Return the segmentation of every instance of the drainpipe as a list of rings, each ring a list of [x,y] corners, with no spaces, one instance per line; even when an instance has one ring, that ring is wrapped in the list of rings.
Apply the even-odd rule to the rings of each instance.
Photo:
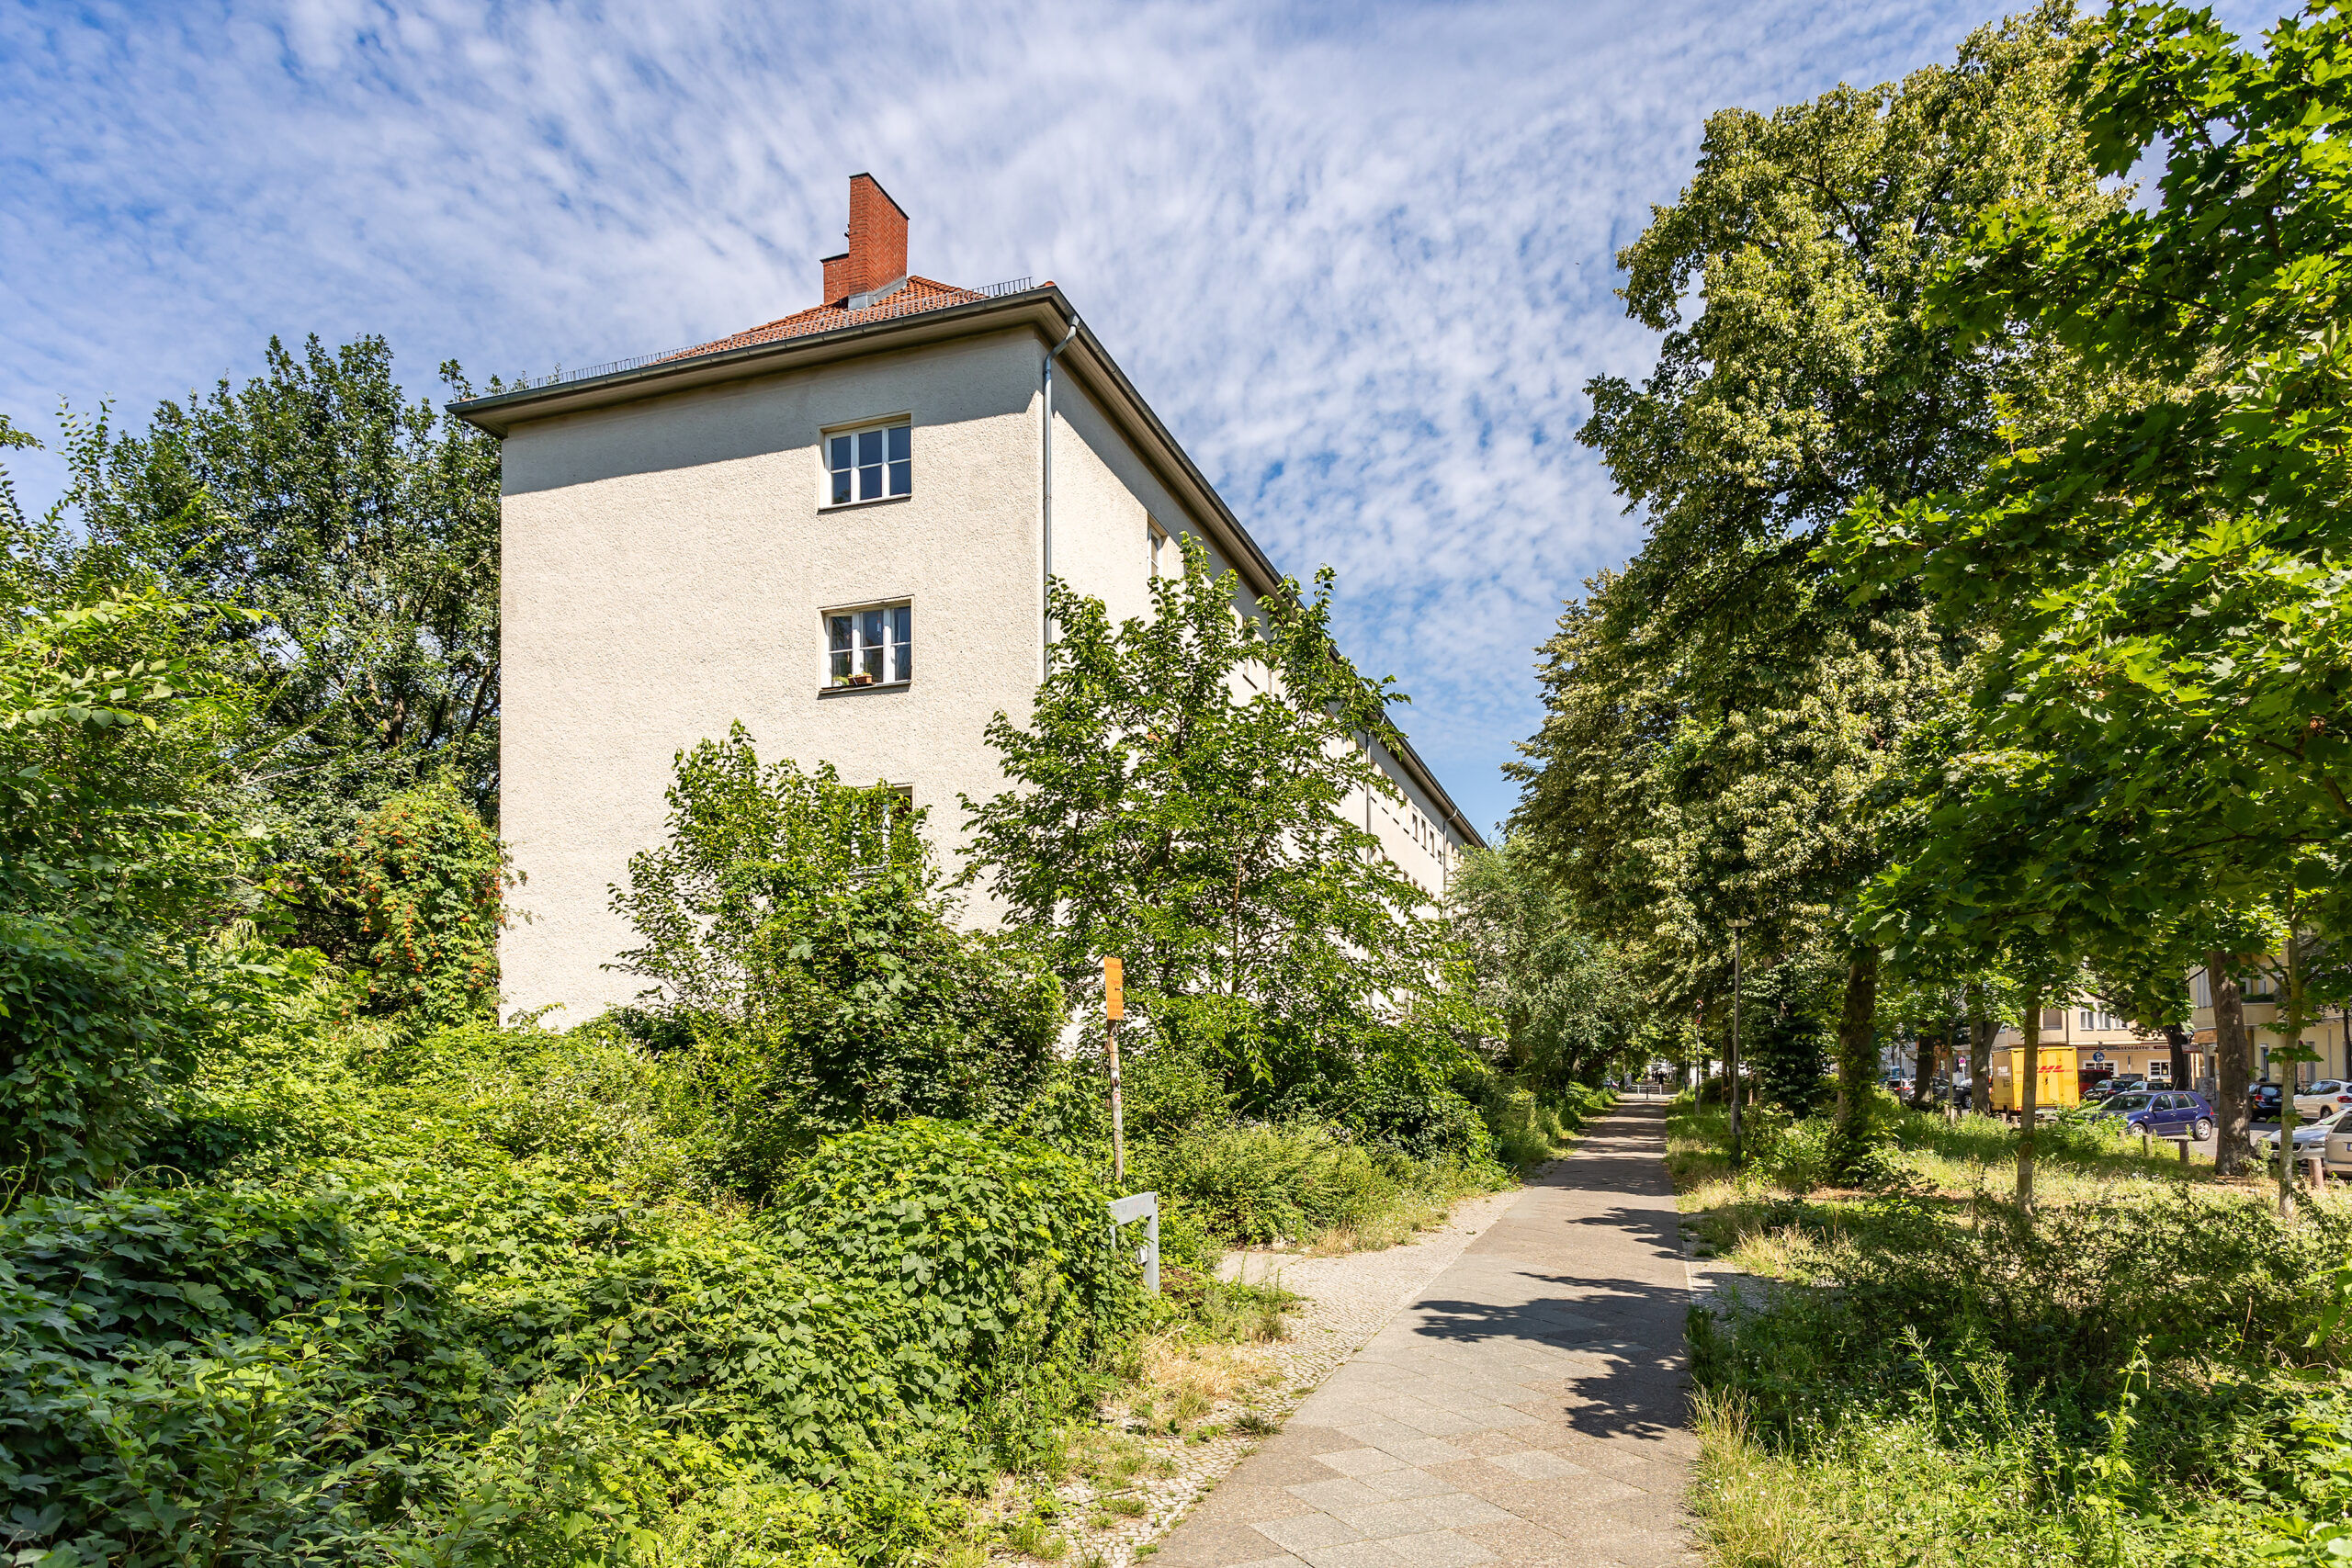
[[[1052,480],[1054,362],[1074,339],[1080,326],[1074,314],[1068,335],[1045,355],[1043,371],[1042,519],[1042,553],[1041,602],[1046,604],[1041,629],[1041,680],[1050,672],[1050,649],[1054,626],[1046,592],[1053,573],[1052,548]]]

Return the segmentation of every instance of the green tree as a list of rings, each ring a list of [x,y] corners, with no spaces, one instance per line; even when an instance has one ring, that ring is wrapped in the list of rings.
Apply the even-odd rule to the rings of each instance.
[[[2352,833],[2347,527],[2342,516],[2348,363],[2337,330],[2352,224],[2337,125],[2352,104],[2339,63],[2352,32],[2344,6],[2316,4],[2274,30],[2267,54],[2244,50],[2204,12],[2134,4],[2109,12],[2071,76],[2098,169],[2119,176],[2154,154],[2164,168],[2154,204],[2098,210],[2018,196],[1986,213],[1935,292],[1940,312],[1974,343],[2048,339],[2079,355],[2089,372],[2143,393],[2016,439],[1967,483],[1934,498],[1889,494],[1859,506],[1839,542],[1866,576],[1934,597],[1948,619],[1993,631],[1973,704],[1984,749],[2031,754],[2086,782],[2088,818],[2139,847],[2119,863],[2077,857],[2104,898],[2131,897],[2136,866],[2152,866],[2218,925],[2341,928],[2344,857]],[[2216,996],[2224,1167],[2242,1158],[2246,1044],[2229,995]],[[2205,961],[2227,994],[2247,951],[2215,939]]]
[[[1018,942],[956,930],[920,832],[921,816],[888,786],[846,786],[829,764],[806,773],[787,759],[763,766],[740,723],[724,741],[706,740],[677,757],[664,842],[631,857],[628,886],[613,889],[613,908],[630,921],[642,944],[622,955],[622,967],[654,983],[623,1021],[659,1045],[683,1053],[695,1094],[722,1134],[716,1156],[722,1179],[752,1194],[765,1193],[819,1138],[876,1122],[926,1116],[1007,1121],[1041,1085],[1066,1011],[1058,984]]]
[[[1395,741],[1387,705],[1402,699],[1340,658],[1329,637],[1330,575],[1324,572],[1312,597],[1287,581],[1257,619],[1235,612],[1235,575],[1211,576],[1203,547],[1186,538],[1183,575],[1154,581],[1152,615],[1113,626],[1102,604],[1054,583],[1049,596],[1058,640],[1026,726],[998,714],[987,729],[1011,787],[984,803],[968,800],[969,881],[983,883],[1001,904],[1007,926],[1040,947],[1074,996],[1099,996],[1101,957],[1120,955],[1137,1023],[1213,1064],[1249,1110],[1347,1110],[1408,1145],[1462,1119],[1444,1084],[1462,1046],[1437,1020],[1445,1004],[1448,953],[1430,897],[1388,862],[1362,823],[1371,796],[1397,796],[1366,748]]]
[[[2058,3],[1970,36],[1954,64],[1764,115],[1728,109],[1709,118],[1693,183],[1623,255],[1629,314],[1664,335],[1657,367],[1642,386],[1606,376],[1590,384],[1596,412],[1579,437],[1600,452],[1628,505],[1646,513],[1649,538],[1623,575],[1572,609],[1547,653],[1552,718],[1531,747],[1530,790],[1518,819],[1588,886],[1616,883],[1630,922],[1677,897],[1693,913],[1666,942],[1711,976],[1684,992],[1721,995],[1721,931],[1736,914],[1782,927],[1758,932],[1767,953],[1828,945],[1847,974],[1837,1029],[1842,1122],[1856,1133],[1875,1061],[1876,953],[1844,935],[1844,911],[1880,858],[1871,832],[1883,773],[1906,723],[1941,702],[1961,653],[1904,602],[1857,609],[1837,593],[1819,549],[1834,522],[1864,492],[1921,496],[1962,480],[2004,446],[2004,424],[2041,428],[2091,395],[2070,355],[2030,336],[1985,344],[1934,320],[1926,295],[1984,209],[2029,193],[2065,210],[2103,211],[2118,199],[2099,188],[2061,84],[2076,46],[2071,7]],[[1840,713],[1849,691],[1876,690],[1859,726]],[[1693,813],[1714,819],[1703,835],[1681,826]],[[1670,848],[1679,839],[1713,844],[1705,853]]]
[[[1533,1086],[1556,1092],[1577,1082],[1594,1080],[1632,1050],[1641,999],[1618,953],[1582,927],[1557,885],[1521,841],[1508,839],[1499,848],[1466,853],[1451,882],[1448,894],[1454,932],[1468,956],[1481,1008],[1500,1021],[1507,1064]]]
[[[500,454],[496,440],[441,412],[432,399],[405,400],[385,340],[367,335],[331,352],[313,336],[299,355],[272,339],[262,376],[159,406],[143,433],[114,432],[104,418],[69,422],[66,452],[74,475],[74,502],[92,534],[141,554],[192,598],[259,610],[267,620],[231,629],[266,674],[266,723],[283,738],[256,774],[298,829],[290,852],[316,861],[359,813],[447,768],[474,808],[494,825],[498,785]],[[441,367],[442,381],[460,399],[473,390],[454,362]]]
[[[116,1181],[166,1116],[166,1099],[203,1042],[240,1010],[241,954],[220,940],[255,910],[250,867],[258,849],[238,773],[225,761],[248,736],[254,700],[220,640],[223,615],[169,592],[133,562],[73,536],[60,512],[28,520],[0,475],[0,1190]],[[20,433],[0,428],[9,446],[27,445]]]

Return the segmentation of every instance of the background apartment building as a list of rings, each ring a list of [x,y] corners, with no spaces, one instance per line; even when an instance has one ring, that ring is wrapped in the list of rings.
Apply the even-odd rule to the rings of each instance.
[[[2162,1035],[2142,1036],[2129,1021],[2107,1010],[2107,1005],[2093,998],[2075,998],[2065,1005],[2043,1008],[2039,1030],[2040,1048],[2072,1047],[2076,1053],[2076,1066],[2085,1089],[2100,1078],[2136,1076],[2169,1083],[2171,1067],[2170,1043]],[[1996,1032],[1995,1050],[2003,1051],[2023,1047],[2022,1031],[2009,1023]],[[2191,1078],[2199,1068],[2192,1052]]]
[[[2267,969],[2257,969],[2241,979],[2244,1015],[2252,1039],[2251,1077],[2256,1081],[2285,1082],[2290,1064],[2274,1061],[2274,1054],[2287,1045],[2287,1035],[2280,1026],[2285,1010],[2281,986],[2277,976],[2283,966],[2275,962]],[[2298,1065],[2297,1081],[2304,1085],[2329,1078],[2341,1080],[2352,1076],[2352,1019],[2343,1008],[2313,1008],[2315,1016],[2307,1022],[2301,1036],[2320,1060]],[[2210,1065],[2216,1039],[2211,978],[2201,967],[2190,975],[2195,1050]],[[2211,1066],[2199,1067],[2200,1077],[2211,1077]]]
[[[550,1022],[571,1024],[635,996],[641,982],[605,967],[633,941],[607,901],[632,852],[660,840],[673,753],[742,720],[765,760],[831,761],[848,782],[888,782],[930,811],[928,830],[945,864],[956,864],[963,795],[983,799],[1003,783],[982,730],[996,711],[1024,718],[1046,665],[1046,578],[1102,601],[1114,620],[1148,614],[1150,577],[1182,570],[1178,536],[1191,535],[1239,580],[1236,609],[1252,615],[1279,577],[1243,526],[1053,283],[964,288],[910,274],[907,216],[869,175],[852,178],[847,250],[823,260],[824,302],[712,343],[456,405],[452,411],[503,442],[502,829],[527,881],[514,901],[527,917],[501,939],[504,1010],[555,1007]],[[1404,801],[1363,800],[1364,820],[1402,871],[1440,897],[1461,851],[1482,840],[1408,745],[1375,757]]]

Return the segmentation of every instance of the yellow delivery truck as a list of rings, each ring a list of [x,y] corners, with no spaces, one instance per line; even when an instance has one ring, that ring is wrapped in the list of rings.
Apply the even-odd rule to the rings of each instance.
[[[2037,1112],[2061,1110],[2080,1104],[2081,1095],[2076,1050],[2073,1045],[2041,1045],[2038,1051],[2039,1067],[2034,1091]],[[1996,1113],[2016,1115],[2021,1109],[2021,1083],[2029,1053],[2021,1046],[1994,1053],[1992,1066],[1991,1100]]]

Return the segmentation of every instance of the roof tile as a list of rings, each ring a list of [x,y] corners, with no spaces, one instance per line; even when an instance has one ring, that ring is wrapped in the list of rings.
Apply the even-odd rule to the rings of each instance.
[[[677,352],[666,357],[682,358],[751,346],[982,300],[987,295],[910,274],[903,285],[883,299],[854,311],[836,302],[821,305],[758,325],[733,334]]]

